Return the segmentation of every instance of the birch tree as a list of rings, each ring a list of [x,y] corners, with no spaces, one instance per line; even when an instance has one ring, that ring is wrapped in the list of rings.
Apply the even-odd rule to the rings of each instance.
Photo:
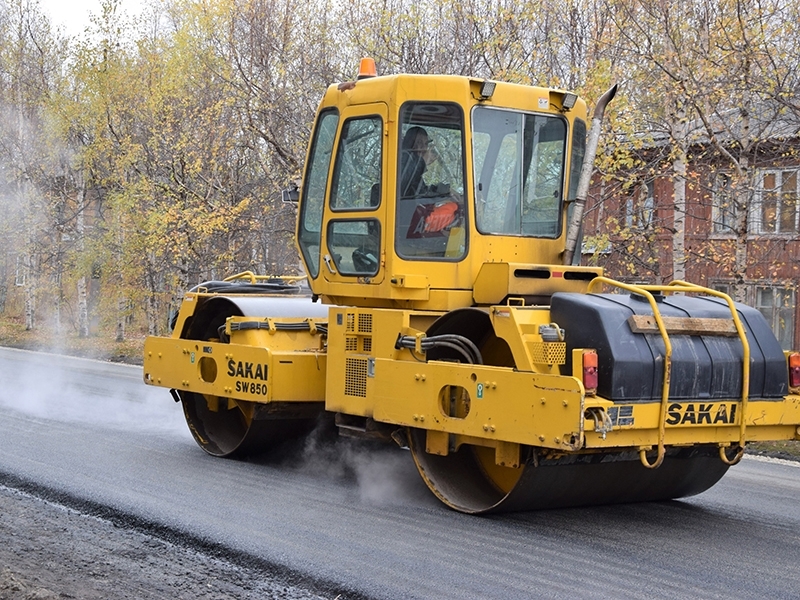
[[[16,282],[24,288],[25,327],[32,330],[36,325],[37,305],[41,285],[46,284],[45,267],[53,267],[55,247],[61,241],[52,239],[52,219],[48,178],[52,165],[47,127],[47,109],[55,79],[59,73],[63,46],[53,33],[37,2],[29,0],[12,0],[0,8],[3,15],[0,28],[0,78],[2,89],[1,100],[5,117],[2,123],[2,151],[6,166],[6,188],[11,194],[7,201],[8,235],[5,239],[4,254],[16,254]]]
[[[738,301],[745,301],[745,280],[749,264],[747,239],[754,226],[749,220],[756,187],[754,162],[759,145],[769,138],[781,116],[781,108],[775,103],[766,103],[772,97],[791,97],[792,92],[776,70],[771,50],[782,43],[781,26],[790,5],[782,0],[704,0],[688,3],[666,1],[657,3],[636,0],[612,4],[615,14],[626,17],[616,23],[631,58],[630,73],[639,82],[649,79],[652,85],[638,86],[638,92],[644,96],[655,90],[666,102],[660,127],[670,141],[668,160],[671,165],[675,219],[673,234],[673,274],[681,277],[685,272],[685,233],[681,217],[685,214],[687,149],[705,147],[722,157],[732,172],[731,189],[732,211],[734,215],[731,259],[724,266],[734,277],[734,295]],[[700,258],[709,251],[698,247],[693,250]]]

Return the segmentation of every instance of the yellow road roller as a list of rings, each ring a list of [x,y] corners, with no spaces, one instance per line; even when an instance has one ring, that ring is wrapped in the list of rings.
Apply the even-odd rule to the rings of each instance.
[[[784,352],[761,314],[719,292],[678,280],[666,285],[631,285],[605,277],[602,269],[578,266],[574,260],[603,112],[615,89],[602,96],[589,119],[585,102],[571,92],[459,76],[409,75],[376,76],[367,67],[356,81],[328,87],[321,102],[310,141],[298,203],[296,241],[307,275],[301,280],[243,273],[197,286],[185,294],[170,337],[148,337],[144,353],[144,382],[171,389],[198,444],[212,456],[234,456],[267,451],[271,446],[305,434],[325,416],[345,435],[388,440],[408,450],[429,489],[451,509],[472,513],[672,499],[700,493],[716,483],[741,458],[748,441],[800,439],[800,353]]]

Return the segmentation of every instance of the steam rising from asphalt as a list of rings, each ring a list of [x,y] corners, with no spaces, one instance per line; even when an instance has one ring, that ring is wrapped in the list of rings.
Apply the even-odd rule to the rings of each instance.
[[[141,367],[130,366],[42,353],[0,348],[0,410],[21,413],[42,421],[44,427],[48,421],[86,424],[107,429],[135,432],[171,431],[191,440],[180,405],[175,404],[165,389],[148,386],[143,383]],[[397,505],[437,505],[417,472],[410,453],[394,445],[337,437],[330,423],[320,426],[306,438],[288,447],[288,468],[298,468],[317,477],[354,481],[359,503],[378,506]]]
[[[45,420],[91,424],[114,429],[143,431],[186,430],[181,408],[175,406],[165,389],[148,387],[143,383],[141,367],[10,349],[0,349],[0,407]]]
[[[356,483],[359,499],[362,503],[379,506],[428,504],[438,506],[417,472],[410,451],[400,449],[392,443],[367,442],[346,438],[331,439],[319,426],[306,440],[303,455],[303,469],[318,476],[353,479]]]

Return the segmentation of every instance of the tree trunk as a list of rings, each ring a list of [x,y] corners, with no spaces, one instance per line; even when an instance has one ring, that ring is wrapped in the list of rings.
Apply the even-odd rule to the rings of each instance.
[[[78,333],[80,338],[87,338],[89,334],[88,300],[87,285],[87,278],[85,274],[77,279],[77,301],[78,323]],[[76,220],[76,231],[78,238],[78,243],[79,253],[83,256],[85,249],[85,219],[86,197],[86,184],[82,173],[78,174],[79,188],[77,198],[78,202]]]
[[[118,216],[117,227],[117,237],[116,266],[117,272],[116,277],[118,281],[117,310],[117,318],[115,342],[123,342],[125,338],[125,311],[127,304],[123,290],[125,290],[125,276],[123,270],[123,251],[124,237],[122,227]]]
[[[125,312],[126,304],[124,297],[120,296],[117,302],[117,320],[115,342],[123,342],[125,339]]]
[[[673,280],[686,280],[686,256],[685,241],[686,233],[685,229],[686,217],[686,175],[687,153],[686,112],[683,98],[676,101],[676,110],[672,128],[672,136],[676,146],[673,164],[673,190],[674,208],[673,213],[674,225],[672,256],[672,264]]]
[[[686,210],[686,169],[685,154],[681,148],[680,157],[673,162],[674,178],[673,183],[674,205],[674,227],[672,257],[673,280],[686,280],[685,222]]]
[[[61,257],[62,251],[60,246],[57,253],[57,257],[56,287],[54,295],[54,303],[53,307],[54,311],[53,320],[54,325],[53,328],[58,337],[61,337],[62,329],[62,316],[63,294],[62,284],[63,278]]]
[[[3,252],[3,254],[0,258],[0,314],[4,313],[5,311],[8,289],[8,280],[9,276],[8,269],[7,252]]]
[[[36,321],[35,317],[36,301],[36,279],[34,275],[35,269],[35,258],[30,254],[26,256],[25,265],[25,330],[30,331],[35,328]]]
[[[154,264],[155,260],[152,252],[147,257],[146,265],[145,280],[147,288],[147,295],[144,306],[148,328],[148,335],[159,335],[159,306],[157,292],[157,281]]]
[[[88,305],[87,282],[87,278],[83,276],[78,279],[77,284],[78,322],[78,329],[79,337],[83,338],[87,338],[89,334]]]
[[[745,303],[747,298],[747,289],[745,284],[747,265],[748,214],[751,206],[752,186],[751,177],[748,170],[749,164],[747,157],[741,157],[737,166],[738,176],[734,193],[736,216],[736,232],[734,256],[733,278],[734,282],[733,297],[738,302]]]

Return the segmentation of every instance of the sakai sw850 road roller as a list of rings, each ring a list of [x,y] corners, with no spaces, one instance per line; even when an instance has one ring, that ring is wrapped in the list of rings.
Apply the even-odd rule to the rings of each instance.
[[[299,199],[296,239],[311,291],[305,296],[298,281],[245,274],[199,285],[185,294],[171,337],[149,337],[145,344],[144,382],[171,389],[198,444],[211,455],[232,456],[259,451],[308,431],[325,412],[343,434],[390,439],[407,448],[429,489],[448,506],[467,513],[670,499],[696,494],[715,484],[741,457],[747,441],[800,439],[800,353],[785,353],[760,313],[716,291],[679,281],[664,285],[630,285],[604,277],[602,270],[572,264],[603,111],[614,89],[599,101],[588,129],[586,102],[569,92],[458,76],[418,75],[375,76],[367,69],[357,81],[328,87],[313,128]]]

